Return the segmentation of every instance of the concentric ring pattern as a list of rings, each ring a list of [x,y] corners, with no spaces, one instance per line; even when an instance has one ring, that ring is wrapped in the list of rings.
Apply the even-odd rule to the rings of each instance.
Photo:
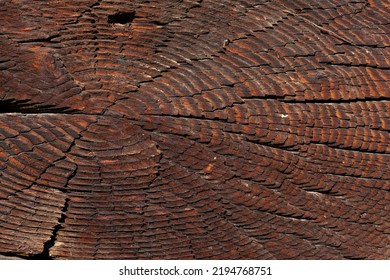
[[[69,259],[390,259],[390,182],[390,76],[389,1],[369,0],[252,1],[204,0],[135,1],[113,0],[18,1],[1,0],[0,7],[0,254],[4,257]]]

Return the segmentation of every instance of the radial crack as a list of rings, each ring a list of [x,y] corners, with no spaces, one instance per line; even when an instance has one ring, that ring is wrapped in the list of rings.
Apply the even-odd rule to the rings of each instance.
[[[55,244],[57,238],[58,232],[63,228],[63,224],[65,221],[66,217],[66,213],[68,210],[70,198],[66,198],[64,204],[64,205],[61,211],[62,212],[60,218],[59,216],[58,222],[56,226],[54,226],[53,231],[51,235],[49,240],[48,240],[44,243],[44,247],[42,252],[38,254],[32,255],[29,256],[28,259],[44,260],[48,260],[53,258],[50,256],[50,251],[51,249]]]

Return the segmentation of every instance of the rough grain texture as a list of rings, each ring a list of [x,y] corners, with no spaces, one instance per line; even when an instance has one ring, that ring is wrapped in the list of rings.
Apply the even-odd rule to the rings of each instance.
[[[113,0],[16,1],[0,0],[0,257],[79,259],[390,259],[390,83],[389,1],[369,0],[252,1],[204,0],[135,1]]]

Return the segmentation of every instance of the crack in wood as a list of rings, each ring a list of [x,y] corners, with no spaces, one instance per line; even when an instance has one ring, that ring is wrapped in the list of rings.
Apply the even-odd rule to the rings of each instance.
[[[66,197],[63,208],[61,210],[61,215],[59,219],[58,220],[58,224],[54,226],[52,234],[50,237],[50,239],[45,242],[44,245],[43,251],[39,254],[29,256],[28,259],[32,259],[45,260],[52,259],[52,256],[50,255],[50,251],[55,245],[58,233],[63,227],[63,225],[67,216],[66,215],[67,211],[68,211],[70,199]]]
[[[25,114],[73,114],[79,111],[72,109],[68,107],[58,107],[54,105],[41,105],[37,103],[33,103],[28,100],[24,100],[9,99],[5,100],[0,100],[0,114],[10,114],[14,113]]]
[[[386,208],[388,187],[388,97],[386,53],[385,18],[375,3],[348,1],[335,5],[322,1],[292,3],[272,1],[257,3],[226,1],[131,2],[99,1],[64,7],[25,2],[5,6],[0,44],[0,82],[4,84],[5,93],[0,92],[0,230],[0,256],[30,259],[83,258],[216,258],[347,258],[352,259],[388,257]],[[16,15],[19,8],[34,17],[13,24],[11,16]]]

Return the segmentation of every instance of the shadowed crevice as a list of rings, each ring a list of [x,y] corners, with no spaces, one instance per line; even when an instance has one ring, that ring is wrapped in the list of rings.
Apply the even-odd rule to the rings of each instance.
[[[61,36],[59,34],[55,34],[50,36],[38,38],[32,38],[20,40],[16,41],[19,43],[45,43],[43,42],[49,43],[53,43],[53,41],[52,40],[57,38]]]
[[[346,103],[365,102],[373,102],[388,101],[390,100],[389,98],[384,96],[379,96],[381,97],[373,97],[357,98],[333,100],[331,99],[315,99],[295,100],[291,99],[291,100],[280,99],[279,101],[286,103],[299,103],[310,104],[308,103],[315,104],[342,104]]]
[[[134,20],[135,16],[135,11],[130,11],[132,12],[118,12],[112,15],[109,15],[107,21],[109,23],[114,23],[123,24],[130,23]]]
[[[62,226],[65,221],[66,217],[66,213],[68,209],[70,199],[66,198],[65,201],[64,206],[62,209],[62,213],[59,219],[58,218],[58,223],[54,228],[51,236],[49,240],[44,243],[44,248],[41,254],[30,255],[27,259],[46,260],[53,259],[50,255],[50,250],[55,244],[56,239],[59,231],[64,226]]]
[[[53,113],[66,114],[77,113],[77,110],[71,109],[69,107],[65,107],[59,108],[54,106],[48,105],[39,105],[35,103],[31,103],[30,100],[20,100],[10,99],[8,100],[0,100],[0,114],[5,113],[13,113],[34,114]]]

